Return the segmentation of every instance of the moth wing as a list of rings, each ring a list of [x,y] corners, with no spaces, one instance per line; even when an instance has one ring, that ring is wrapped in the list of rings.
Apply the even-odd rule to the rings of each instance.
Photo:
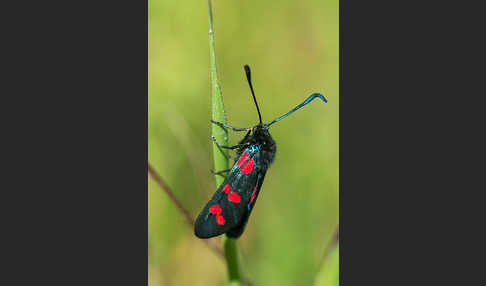
[[[248,219],[249,205],[253,189],[257,182],[260,171],[260,164],[258,164],[261,155],[259,150],[252,150],[248,147],[243,154],[237,160],[226,178],[200,213],[195,223],[195,235],[200,238],[208,238],[220,235],[238,227]]]
[[[253,188],[251,188],[249,199],[247,201],[247,209],[246,216],[241,220],[240,224],[228,231],[227,234],[230,237],[234,238],[238,238],[243,232],[245,228],[248,221],[250,215],[255,205],[261,187],[263,183],[264,177],[266,172],[263,171],[259,174],[258,174],[256,183],[255,183]]]

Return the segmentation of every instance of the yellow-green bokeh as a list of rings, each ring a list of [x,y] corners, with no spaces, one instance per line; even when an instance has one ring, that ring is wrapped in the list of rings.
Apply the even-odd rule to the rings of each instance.
[[[217,63],[229,123],[240,128],[256,125],[258,118],[244,74],[243,65],[248,63],[252,69],[253,83],[264,121],[268,122],[293,108],[313,92],[322,92],[328,100],[327,104],[317,100],[271,127],[271,132],[278,145],[275,162],[268,170],[258,201],[242,237],[238,240],[244,273],[254,285],[312,285],[315,281],[324,252],[333,236],[338,223],[338,108],[339,104],[338,85],[339,64],[338,43],[338,1],[250,1],[216,0],[213,5]],[[209,121],[211,117],[207,1],[149,0],[149,92],[148,121],[149,161],[167,182],[195,218],[216,189],[214,178],[209,171],[212,161]],[[149,177],[149,285],[227,285],[227,272],[223,261],[207,248],[203,241],[195,237],[182,216],[161,189]],[[243,134],[230,132],[230,143],[236,143]]]

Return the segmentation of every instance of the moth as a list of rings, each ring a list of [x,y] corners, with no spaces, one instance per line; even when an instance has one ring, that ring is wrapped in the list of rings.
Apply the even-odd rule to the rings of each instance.
[[[211,120],[212,123],[224,128],[239,132],[243,131],[247,132],[243,139],[235,146],[222,146],[213,136],[212,139],[220,148],[237,150],[234,164],[231,169],[220,171],[215,173],[229,172],[226,178],[200,213],[195,223],[194,233],[198,238],[209,238],[226,233],[227,237],[237,238],[242,235],[250,215],[254,207],[263,183],[266,172],[274,160],[276,152],[276,144],[269,132],[270,126],[294,112],[310,102],[315,98],[319,98],[327,104],[326,98],[321,93],[314,93],[293,109],[281,116],[266,124],[262,123],[261,114],[256,99],[251,80],[251,72],[249,66],[244,66],[247,79],[259,117],[259,123],[251,128],[237,128]]]

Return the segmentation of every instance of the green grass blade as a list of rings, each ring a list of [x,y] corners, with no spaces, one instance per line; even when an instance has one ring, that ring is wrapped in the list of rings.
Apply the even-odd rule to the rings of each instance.
[[[212,1],[208,0],[209,35],[210,68],[211,88],[212,118],[215,121],[226,123],[226,116],[224,108],[222,93],[217,72],[215,46],[212,12]],[[223,246],[228,269],[229,283],[230,286],[238,286],[242,285],[241,278],[241,273],[238,256],[238,249],[235,240],[223,235]],[[213,142],[213,151],[214,169],[218,171],[228,169],[228,154],[227,150],[221,149]],[[228,145],[228,141],[227,130],[212,123],[212,134],[221,145]],[[216,184],[217,186],[221,185],[224,180],[224,177],[220,175],[215,175]]]
[[[209,41],[210,63],[211,92],[212,114],[212,119],[219,122],[226,123],[226,116],[224,108],[222,93],[217,72],[216,59],[214,34],[212,16],[212,1],[208,0],[209,31]],[[221,149],[213,141],[213,147],[214,169],[218,171],[228,169],[227,150]],[[212,123],[212,134],[220,144],[224,145],[228,145],[228,140],[227,131],[223,128]],[[216,185],[219,186],[224,181],[224,177],[220,175],[215,175]]]

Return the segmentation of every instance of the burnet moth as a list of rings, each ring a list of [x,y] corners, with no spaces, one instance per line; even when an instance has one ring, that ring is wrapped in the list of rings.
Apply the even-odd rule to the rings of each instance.
[[[209,238],[226,233],[228,237],[238,238],[243,232],[251,212],[255,205],[267,170],[274,159],[276,151],[276,143],[272,138],[269,132],[269,127],[276,122],[284,118],[316,98],[328,102],[322,94],[316,93],[310,95],[307,99],[290,111],[267,124],[263,123],[252,85],[250,69],[246,64],[244,68],[259,118],[260,123],[252,128],[235,128],[219,122],[211,121],[212,123],[234,131],[248,131],[243,139],[236,146],[224,146],[218,143],[213,136],[212,140],[221,148],[230,149],[237,149],[235,163],[231,169],[215,173],[229,172],[224,181],[200,213],[195,223],[195,235],[200,238]]]

